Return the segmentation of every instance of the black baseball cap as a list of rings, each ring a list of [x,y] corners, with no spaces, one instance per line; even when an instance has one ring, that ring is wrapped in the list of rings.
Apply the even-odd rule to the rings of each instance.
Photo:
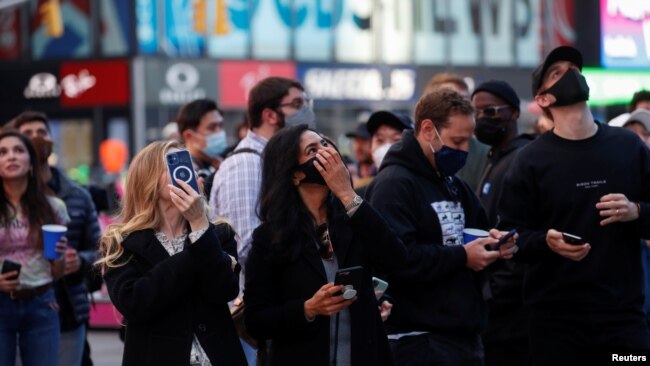
[[[367,130],[370,134],[370,136],[374,135],[381,125],[388,125],[402,131],[405,129],[413,129],[413,124],[412,119],[403,114],[398,114],[388,111],[376,111],[370,116],[366,124]]]
[[[535,97],[542,83],[545,73],[552,64],[559,61],[568,61],[576,65],[581,71],[583,66],[583,58],[581,52],[575,48],[570,46],[560,46],[551,51],[547,56],[543,64],[539,65],[532,73],[532,95]]]
[[[364,139],[370,139],[370,135],[366,127],[366,123],[358,123],[356,129],[353,131],[348,132],[345,136],[349,138],[356,138],[356,137]]]

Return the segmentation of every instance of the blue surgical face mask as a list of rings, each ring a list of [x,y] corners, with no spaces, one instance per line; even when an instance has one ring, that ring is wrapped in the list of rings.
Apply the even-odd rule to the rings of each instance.
[[[445,145],[436,129],[437,135],[443,145],[439,151],[435,151],[431,143],[429,144],[434,156],[437,170],[444,176],[453,176],[465,165],[467,158],[469,152],[458,149],[451,148]]]
[[[208,157],[215,158],[221,155],[227,148],[227,138],[225,130],[221,130],[221,131],[211,134],[205,137],[206,145],[203,149],[203,151]]]
[[[291,115],[284,117],[285,127],[289,127],[296,126],[301,124],[305,124],[309,126],[309,128],[314,129],[316,128],[315,123],[315,114],[312,108],[306,102],[302,108],[295,113]]]

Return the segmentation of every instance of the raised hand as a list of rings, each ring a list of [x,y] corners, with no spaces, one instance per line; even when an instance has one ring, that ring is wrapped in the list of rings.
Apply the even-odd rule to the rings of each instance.
[[[172,202],[179,210],[181,214],[190,224],[192,232],[205,228],[209,225],[204,197],[197,192],[188,184],[182,180],[176,179],[181,188],[172,185],[168,185],[170,192],[170,197]]]

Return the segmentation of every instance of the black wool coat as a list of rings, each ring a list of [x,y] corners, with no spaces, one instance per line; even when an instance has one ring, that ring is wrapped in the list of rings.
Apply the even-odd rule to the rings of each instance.
[[[246,284],[244,294],[246,327],[250,335],[258,339],[271,339],[270,365],[329,365],[330,337],[330,316],[317,316],[313,322],[307,322],[304,313],[303,303],[313,296],[327,281],[326,274],[315,243],[296,241],[290,245],[301,246],[301,251],[297,259],[288,263],[280,263],[269,258],[271,237],[270,226],[263,224],[253,233],[253,243],[246,267]],[[348,218],[339,201],[329,206],[333,209],[329,219],[329,232],[340,269],[359,265],[364,268],[362,289],[357,293],[358,298],[350,307],[351,337],[351,365],[392,365],[392,359],[371,281],[372,269],[384,271],[399,268],[406,262],[406,248],[381,217],[368,203],[362,203],[352,218]]]
[[[153,230],[145,230],[132,233],[123,241],[124,252],[119,261],[126,261],[125,265],[107,270],[104,276],[112,302],[125,318],[127,324],[123,360],[123,365],[189,365],[192,340],[195,334],[213,366],[222,365],[247,365],[229,310],[227,303],[238,295],[238,274],[232,271],[230,258],[221,248],[235,237],[229,225],[211,226],[194,244],[186,243],[186,248],[180,253],[170,257],[157,239]]]

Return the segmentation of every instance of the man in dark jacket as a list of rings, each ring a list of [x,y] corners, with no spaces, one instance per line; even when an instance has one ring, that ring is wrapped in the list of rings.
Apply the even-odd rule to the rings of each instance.
[[[84,348],[86,341],[86,325],[89,319],[90,307],[88,292],[85,281],[95,275],[92,268],[93,263],[98,259],[97,245],[100,234],[100,230],[94,205],[90,195],[85,189],[70,180],[56,168],[47,166],[47,158],[51,154],[53,146],[47,116],[38,112],[25,112],[14,119],[14,126],[23,134],[31,138],[37,151],[37,155],[43,162],[43,175],[47,181],[48,186],[54,194],[65,202],[68,213],[71,219],[66,236],[68,240],[68,249],[66,253],[65,276],[56,282],[55,291],[60,310],[61,333],[58,365],[81,365]]]
[[[479,141],[490,146],[488,154],[488,164],[483,173],[476,193],[485,209],[490,226],[498,225],[497,204],[500,198],[505,175],[517,151],[533,139],[531,135],[524,134],[518,135],[517,122],[520,111],[520,99],[510,85],[503,81],[493,80],[482,83],[474,90],[471,100],[475,109],[476,123],[475,134]],[[527,310],[523,306],[523,287],[524,265],[513,261],[500,261],[487,268],[488,280],[484,290],[484,295],[489,307],[487,329],[483,335],[486,365],[515,366],[527,364],[528,348]]]
[[[582,72],[583,60],[580,52],[573,47],[562,46],[553,50],[533,73],[532,90],[536,102],[554,122],[554,128],[520,150],[505,177],[503,193],[498,208],[501,219],[500,227],[518,229],[521,250],[515,257],[528,264],[524,281],[524,301],[530,308],[530,345],[531,357],[535,365],[571,365],[604,364],[612,361],[612,353],[631,354],[625,350],[650,350],[650,338],[643,310],[642,278],[639,239],[650,238],[650,152],[638,137],[629,131],[596,123],[587,104],[589,88]]]
[[[510,258],[516,249],[512,239],[498,251],[488,251],[485,245],[494,245],[503,234],[493,230],[489,238],[480,238],[464,244],[463,228],[487,229],[489,225],[479,201],[467,184],[454,175],[465,163],[469,141],[473,135],[475,125],[471,103],[454,91],[442,90],[424,95],[415,108],[415,130],[405,130],[401,141],[392,146],[385,157],[381,170],[368,188],[366,195],[372,205],[383,215],[408,249],[407,269],[389,274],[389,294],[394,300],[393,312],[388,320],[389,338],[396,365],[431,364],[435,361],[451,365],[483,365],[483,350],[479,335],[485,326],[487,312],[481,292],[480,271],[499,258]]]

